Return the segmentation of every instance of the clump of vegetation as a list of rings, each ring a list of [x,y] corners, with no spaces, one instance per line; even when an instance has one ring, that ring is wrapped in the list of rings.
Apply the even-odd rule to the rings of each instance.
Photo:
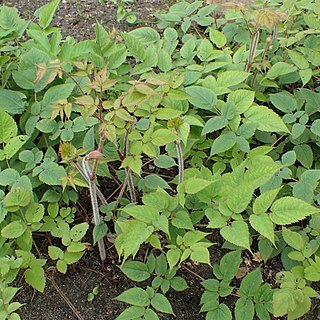
[[[46,233],[61,241],[48,247],[48,258],[55,261],[58,272],[66,273],[68,266],[79,260],[90,245],[84,240],[90,224],[76,221],[74,204],[80,188],[89,188],[94,219],[93,244],[98,243],[101,260],[106,260],[104,238],[112,229],[116,233],[115,246],[122,262],[121,269],[130,279],[139,282],[150,279],[148,287],[133,287],[115,298],[130,305],[117,319],[158,319],[157,312],[175,314],[166,295],[170,288],[180,292],[189,286],[177,273],[187,260],[212,266],[213,278],[203,281],[204,292],[199,303],[207,319],[270,319],[271,315],[298,319],[309,311],[313,298],[320,298],[313,284],[320,280],[320,256],[319,163],[320,111],[319,86],[320,33],[319,8],[313,0],[273,1],[259,7],[230,9],[222,16],[216,14],[217,5],[206,5],[201,1],[175,3],[167,13],[157,14],[159,30],[144,27],[120,34],[123,41],[113,39],[99,22],[95,28],[95,39],[76,42],[72,37],[62,38],[59,29],[50,25],[59,1],[55,0],[37,11],[38,23],[21,20],[16,9],[0,6],[1,81],[0,98],[0,293],[0,319],[20,319],[17,311],[22,305],[13,301],[18,289],[11,284],[20,271],[28,284],[42,292],[45,286],[46,253],[38,249],[35,233]],[[117,196],[108,202],[99,187],[105,177],[110,177],[109,163],[120,163],[116,175],[121,184]],[[213,229],[218,229],[224,241],[222,247],[229,250],[218,263],[211,265],[210,250]],[[239,281],[239,289],[233,284],[245,251],[259,258],[259,263]],[[263,277],[261,267],[277,255],[284,267],[269,284]],[[147,174],[143,167],[152,162],[159,169],[169,169],[176,173],[169,182],[156,173]],[[134,260],[142,245],[150,247],[145,261]],[[232,293],[238,297],[234,306],[224,302]]]

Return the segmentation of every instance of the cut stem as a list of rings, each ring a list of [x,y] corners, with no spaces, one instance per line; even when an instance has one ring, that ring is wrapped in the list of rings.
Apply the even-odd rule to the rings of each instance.
[[[82,168],[85,173],[85,174],[89,179],[89,186],[91,202],[93,213],[94,221],[94,225],[96,226],[100,225],[101,221],[101,219],[99,211],[99,207],[97,197],[96,186],[94,180],[95,177],[93,175],[89,165],[89,161],[84,156],[82,164]],[[106,251],[105,246],[104,239],[100,239],[97,243],[98,243],[98,247],[101,260],[105,262],[106,256]]]
[[[181,141],[180,139],[176,141],[176,147],[178,158],[179,176],[179,184],[181,184],[183,182],[184,178],[184,163],[182,150],[181,145]]]

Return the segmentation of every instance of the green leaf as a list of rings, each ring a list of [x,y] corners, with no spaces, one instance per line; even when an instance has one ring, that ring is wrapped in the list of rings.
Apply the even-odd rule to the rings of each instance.
[[[228,306],[222,303],[223,304],[219,304],[218,307],[213,310],[209,311],[206,316],[206,320],[232,320],[232,314]]]
[[[296,110],[297,108],[297,101],[292,94],[291,94],[287,92],[281,92],[274,94],[270,94],[270,100],[273,105],[279,110],[285,113],[289,113]]]
[[[67,250],[67,252],[74,253],[79,253],[85,251],[87,247],[85,243],[79,242],[72,242],[68,245]]]
[[[80,241],[85,235],[89,227],[89,224],[85,222],[83,222],[71,228],[70,232],[70,236],[73,241]]]
[[[252,301],[253,300],[248,300],[244,298],[241,297],[241,298],[237,300],[235,307],[235,319],[238,320],[252,320],[254,317],[254,305]]]
[[[159,293],[155,293],[154,297],[151,300],[151,305],[157,310],[164,313],[170,314],[174,314],[170,303],[168,300],[164,295]]]
[[[210,265],[211,265],[210,258],[210,254],[208,248],[207,250],[207,245],[211,245],[207,243],[198,243],[193,245],[190,248],[192,252],[190,256],[191,260],[196,261],[194,262],[204,263]]]
[[[147,307],[144,317],[145,320],[159,320],[159,317],[157,315],[152,309],[148,308]]]
[[[14,115],[23,113],[26,103],[24,100],[26,97],[22,92],[5,89],[0,88],[0,123],[1,121],[1,112],[4,111],[6,112]]]
[[[145,309],[144,307],[132,306],[123,311],[116,319],[117,320],[125,320],[140,319],[145,313]]]
[[[72,83],[66,83],[64,84],[56,85],[49,88],[44,95],[43,100],[43,102],[42,102],[47,110],[48,106],[53,105],[62,99],[67,99],[71,94],[76,84]]]
[[[178,228],[190,230],[192,230],[194,229],[192,221],[190,217],[190,214],[186,211],[181,210],[172,214],[172,219],[171,221],[172,225]]]
[[[165,155],[161,155],[156,159],[154,160],[154,164],[159,168],[169,168],[177,165],[175,161],[172,157]]]
[[[233,91],[228,95],[227,102],[233,101],[235,105],[235,109],[236,113],[241,114],[247,111],[252,105],[254,101],[255,93],[254,91],[244,90],[245,89],[241,89]]]
[[[258,268],[246,275],[244,279],[242,279],[240,287],[240,293],[241,297],[251,298],[252,297],[257,293],[262,283],[262,276],[260,268]]]
[[[235,251],[229,252],[224,255],[220,261],[220,265],[219,270],[222,275],[223,280],[227,281],[231,281],[235,276],[237,273],[240,266],[241,260],[241,253],[240,249]],[[215,267],[217,266],[215,263]],[[216,273],[216,277],[218,277]]]
[[[93,233],[93,242],[94,244],[98,242],[100,240],[104,238],[108,231],[108,225],[105,223],[101,223],[99,224],[94,226]]]
[[[149,278],[151,275],[146,264],[143,263],[138,261],[128,261],[130,262],[125,262],[121,268],[121,271],[129,278],[134,281],[139,282],[143,281]]]
[[[136,37],[129,33],[121,33],[121,35],[125,42],[128,49],[132,56],[138,60],[143,61],[146,57],[146,53],[145,48],[143,45]]]
[[[171,249],[167,252],[166,257],[168,263],[171,270],[174,266],[176,266],[180,259],[181,255],[181,250],[179,249]]]
[[[215,106],[217,102],[217,98],[215,93],[211,90],[207,88],[198,86],[191,86],[186,88],[186,92],[192,97],[188,99],[190,103],[194,105],[195,107],[207,110],[213,111],[213,107]]]
[[[209,28],[209,37],[212,43],[213,43],[219,48],[223,47],[225,45],[227,41],[226,36],[221,32],[212,28]]]
[[[256,124],[257,128],[262,131],[269,132],[284,132],[289,133],[288,129],[282,120],[275,112],[268,108],[264,106],[252,106],[245,112],[245,116],[244,123],[249,123]]]
[[[48,27],[52,20],[55,12],[60,2],[60,0],[54,0],[38,9],[36,12],[39,16],[39,25],[44,29],[46,29]]]
[[[152,135],[152,143],[156,145],[157,146],[163,146],[175,141],[178,139],[178,136],[171,131],[172,130],[164,129],[157,129]]]
[[[159,218],[159,211],[156,209],[152,207],[145,205],[134,205],[136,206],[132,206],[125,208],[121,210],[125,212],[136,219],[144,222],[148,224],[150,224]]]
[[[21,236],[25,231],[27,227],[25,223],[21,221],[13,221],[4,227],[1,231],[1,235],[3,238],[10,239],[15,239]]]
[[[7,211],[12,212],[18,211],[20,207],[25,207],[30,203],[31,199],[31,195],[29,191],[21,187],[17,187],[17,188],[12,189],[6,196],[4,200],[4,207]]]
[[[14,169],[10,168],[7,168],[0,172],[0,185],[3,186],[11,186],[19,181],[20,177],[19,173]]]
[[[178,276],[176,276],[170,280],[170,286],[176,291],[183,291],[189,287],[186,282],[182,277]]]
[[[268,239],[275,245],[274,232],[274,226],[270,218],[266,213],[263,213],[259,215],[250,215],[249,220],[251,225],[255,230]]]
[[[302,219],[306,218],[308,216],[319,212],[320,210],[316,208],[302,200],[293,197],[287,196],[274,202],[271,209],[270,219],[276,224],[280,225],[284,225],[293,223],[297,222]]]
[[[64,254],[64,253],[59,247],[53,246],[49,246],[48,249],[48,253],[51,259],[53,260],[62,259]]]
[[[6,159],[11,159],[20,149],[27,141],[29,138],[29,136],[25,135],[19,135],[10,139],[6,145],[5,146],[3,150],[4,155]]]
[[[206,188],[213,183],[213,181],[209,181],[207,180],[194,177],[191,178],[186,180],[180,185],[181,191],[181,189],[185,191],[185,193],[190,194],[195,194]]]
[[[17,126],[15,121],[14,120],[9,114],[4,111],[0,109],[0,143],[7,143],[11,139],[17,135]]]
[[[25,279],[27,283],[31,285],[32,287],[41,292],[44,292],[45,284],[45,276],[43,268],[39,266],[36,266],[26,270],[24,274]]]
[[[250,250],[250,235],[248,225],[243,221],[233,221],[231,225],[232,226],[228,226],[221,228],[220,232],[224,239],[238,246],[243,247]]]
[[[297,158],[298,161],[305,167],[309,169],[311,168],[313,161],[313,152],[310,146],[306,144],[301,144],[303,145],[296,145],[293,150],[295,151]]]
[[[52,162],[50,162],[45,165],[41,166],[44,170],[39,174],[39,180],[44,183],[48,185],[60,185],[62,184],[62,180],[66,175],[66,173],[63,167],[58,165],[59,164]]]
[[[201,133],[201,135],[205,135],[205,134],[213,132],[221,129],[227,126],[228,122],[228,120],[223,116],[217,116],[208,120],[205,125]]]
[[[291,50],[287,49],[288,54],[293,63],[300,69],[305,69],[309,67],[309,63],[303,55],[298,52],[294,50]]]
[[[311,126],[311,132],[318,136],[320,136],[320,119],[316,119],[315,122],[314,120]]]
[[[302,236],[297,232],[291,231],[291,230],[284,227],[282,227],[282,235],[285,242],[291,247],[296,250],[301,251],[302,251],[305,245],[305,241],[304,241]]]
[[[230,87],[235,86],[241,83],[249,77],[250,73],[242,71],[223,71],[225,72],[221,72],[218,76],[216,84],[217,87],[225,87],[229,88]]]
[[[311,68],[307,68],[309,69],[299,70],[299,75],[303,84],[303,86],[307,84],[311,79],[313,74],[313,72]]]
[[[285,75],[293,72],[297,70],[297,67],[294,66],[290,64],[283,62],[277,62],[271,67],[266,76],[269,79],[273,80],[282,75]]]
[[[157,64],[159,68],[162,72],[167,72],[171,70],[172,66],[172,59],[169,53],[168,53],[163,49],[161,49],[158,54],[158,64]]]
[[[148,306],[150,302],[149,301],[149,297],[146,291],[141,288],[135,287],[136,288],[131,288],[125,291],[115,298],[115,300],[121,301],[135,306],[144,307]]]
[[[282,187],[267,191],[263,193],[259,196],[256,199],[253,205],[253,212],[258,215],[267,212],[268,209],[271,205],[274,200],[281,189],[281,188]]]
[[[150,27],[139,27],[129,32],[129,34],[133,36],[138,39],[138,41],[145,45],[149,46],[149,45],[157,43],[160,39],[160,36],[158,32],[154,29]]]
[[[214,141],[212,145],[210,153],[210,157],[216,154],[222,153],[232,148],[236,143],[237,139],[236,140],[237,137],[234,132],[228,132],[221,135],[217,138]]]

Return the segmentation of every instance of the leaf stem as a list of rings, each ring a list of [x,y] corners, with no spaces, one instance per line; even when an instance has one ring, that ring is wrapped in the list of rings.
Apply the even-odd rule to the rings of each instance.
[[[184,166],[183,155],[181,145],[181,141],[180,139],[176,141],[176,148],[178,156],[178,160],[179,174],[179,183],[180,185],[183,181],[184,177]]]

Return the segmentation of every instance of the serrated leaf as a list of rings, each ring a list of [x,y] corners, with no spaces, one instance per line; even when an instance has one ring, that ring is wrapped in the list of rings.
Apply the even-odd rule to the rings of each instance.
[[[252,105],[254,101],[255,93],[254,91],[244,90],[245,89],[241,89],[233,91],[228,95],[227,102],[233,101],[235,105],[235,109],[236,113],[241,114],[248,110]]]
[[[232,320],[232,314],[228,306],[222,303],[223,304],[219,304],[218,307],[213,310],[212,310],[207,313],[206,320]]]
[[[223,33],[218,30],[212,29],[214,28],[209,28],[209,37],[212,43],[213,43],[219,48],[223,47],[225,45],[227,41],[226,37]]]
[[[3,150],[4,155],[6,159],[11,159],[19,150],[27,141],[29,138],[29,136],[25,135],[19,135],[10,139],[6,145],[5,146]]]
[[[228,226],[221,228],[220,232],[224,239],[238,246],[243,247],[249,250],[250,250],[250,235],[248,225],[243,221],[233,221],[231,225],[232,226]]]
[[[178,276],[176,276],[170,280],[170,286],[176,291],[183,291],[189,287],[186,282],[182,277]]]
[[[7,113],[4,111],[0,109],[0,143],[6,143],[10,141],[10,139],[11,139],[17,135],[17,127],[16,123],[12,117]]]
[[[274,200],[281,189],[282,187],[267,191],[263,193],[259,196],[256,199],[253,205],[253,212],[258,215],[266,212],[271,205]]]
[[[249,77],[250,73],[242,71],[223,71],[225,72],[221,72],[218,76],[216,84],[217,87],[225,87],[229,88],[230,87],[235,86],[241,83],[246,79]]]
[[[235,307],[235,319],[238,320],[253,320],[254,316],[254,305],[252,301],[241,297],[241,298],[237,300]]]
[[[7,112],[7,113],[15,115],[16,114],[20,114],[24,111],[26,103],[24,100],[26,97],[24,94],[18,91],[11,90],[5,89],[0,88],[0,112],[3,111]]]
[[[207,187],[211,184],[213,183],[213,181],[209,181],[207,180],[194,177],[186,180],[185,180],[181,186],[181,188],[184,188],[185,193],[190,194],[195,194],[199,192]]]
[[[71,228],[70,232],[70,236],[73,241],[80,241],[85,235],[89,227],[89,224],[85,222],[83,222]]]
[[[44,29],[46,29],[48,27],[52,20],[55,12],[60,2],[60,0],[55,0],[50,2],[38,9],[36,13],[39,14],[39,25]]]
[[[274,94],[270,94],[270,100],[273,105],[279,110],[285,113],[289,113],[295,111],[297,107],[297,102],[294,96],[291,94],[287,92],[281,92]]]
[[[145,313],[145,309],[144,307],[132,306],[123,311],[116,319],[117,320],[125,320],[140,319]]]
[[[293,72],[297,70],[297,67],[294,66],[290,64],[283,62],[277,62],[271,67],[266,76],[269,79],[273,80],[282,75],[285,75]]]
[[[178,136],[171,131],[172,130],[164,129],[157,129],[152,135],[152,143],[156,145],[157,146],[163,146],[175,141],[178,139]]]
[[[262,276],[260,268],[257,268],[248,274],[242,279],[240,287],[240,293],[241,297],[251,298],[252,297],[256,294],[260,287],[262,283]]]
[[[41,292],[43,292],[45,287],[45,276],[44,271],[42,267],[41,267],[36,266],[26,270],[24,274],[25,279],[27,283],[31,285],[32,287]]]
[[[190,230],[192,230],[194,229],[192,221],[189,213],[185,211],[180,210],[180,211],[174,213],[171,221],[172,225],[178,228]]]
[[[25,231],[27,227],[25,223],[21,221],[13,221],[4,227],[1,231],[1,235],[3,238],[10,239],[14,239],[20,237]]]
[[[181,250],[179,249],[170,249],[166,254],[166,258],[168,262],[170,269],[171,269],[179,262],[181,255]]]
[[[210,157],[216,154],[222,153],[232,148],[236,143],[237,139],[236,140],[237,137],[234,132],[228,132],[223,134],[222,134],[217,138],[214,141],[212,145],[210,153]]]
[[[100,240],[104,238],[108,231],[108,225],[105,223],[101,223],[99,224],[94,226],[93,233],[93,242],[94,244],[98,242]]]
[[[274,232],[274,226],[268,215],[265,213],[263,213],[259,215],[250,215],[249,220],[251,225],[255,230],[268,239],[275,245]]]
[[[31,199],[31,195],[29,191],[24,188],[20,187],[19,187],[12,189],[6,196],[4,200],[4,207],[7,211],[12,212],[18,211],[20,207],[25,207],[30,203]]]
[[[121,33],[121,35],[125,42],[128,49],[132,56],[138,60],[143,61],[146,57],[145,47],[143,45],[136,37],[129,33]]]
[[[306,202],[302,200],[293,197],[287,196],[274,202],[271,208],[270,218],[275,224],[282,225],[290,224],[294,223],[320,211],[318,208],[314,207]]]
[[[201,133],[201,135],[205,135],[205,134],[213,132],[221,129],[227,126],[228,122],[228,120],[223,116],[217,116],[208,120],[205,125]]]
[[[198,86],[191,86],[186,88],[186,92],[192,97],[188,99],[190,103],[194,105],[195,107],[203,109],[212,111],[217,102],[217,98],[215,93],[211,90],[207,88]]]
[[[114,299],[120,301],[136,306],[145,307],[149,305],[149,297],[146,291],[141,288],[135,287],[136,288],[131,288],[123,292],[118,296]]]
[[[162,294],[158,293],[155,293],[154,297],[151,300],[151,305],[157,310],[164,313],[170,314],[174,314],[170,303],[168,299]]]
[[[121,271],[129,278],[134,281],[138,282],[143,281],[149,278],[151,274],[150,273],[146,264],[143,263],[138,261],[128,261],[130,262],[125,262],[121,268]]]
[[[284,132],[289,133],[288,129],[281,118],[272,110],[264,106],[252,106],[245,112],[245,116],[244,123],[249,123],[256,124],[257,128],[262,131],[269,132]]]
[[[66,173],[63,167],[58,165],[57,163],[51,162],[44,166],[44,170],[39,174],[39,180],[44,183],[48,185],[60,185],[62,184],[62,180],[66,175]]]
[[[304,166],[309,169],[311,168],[313,161],[313,152],[310,146],[306,144],[301,144],[303,145],[298,145],[294,146],[294,150],[296,154],[297,158],[298,161]]]
[[[59,248],[55,246],[49,246],[48,249],[48,253],[51,259],[53,260],[62,259],[64,254],[64,252]]]
[[[299,250],[297,251],[302,251],[305,245],[305,241],[303,239],[302,235],[301,235],[297,232],[291,231],[291,230],[284,227],[282,227],[282,235],[284,240],[288,245],[294,249]]]

